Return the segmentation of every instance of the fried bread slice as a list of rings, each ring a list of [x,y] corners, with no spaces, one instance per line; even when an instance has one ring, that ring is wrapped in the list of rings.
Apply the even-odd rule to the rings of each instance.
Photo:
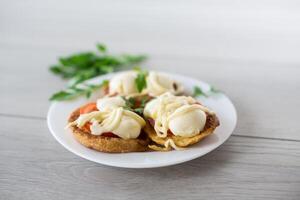
[[[164,147],[167,140],[172,139],[176,146],[181,147],[186,147],[196,143],[200,141],[209,135],[213,133],[215,129],[219,126],[219,121],[216,115],[207,113],[207,120],[204,129],[198,134],[194,136],[190,137],[188,137],[176,136],[172,134],[168,134],[168,136],[164,138],[158,136],[156,132],[152,126],[149,122],[147,122],[145,128],[144,126],[144,130],[147,134],[150,139],[155,143]],[[160,149],[164,151],[165,149],[159,147],[155,147],[151,149],[157,150],[161,150]],[[168,150],[170,150],[170,148],[165,148]]]
[[[138,152],[148,151],[148,146],[149,140],[146,134],[142,131],[139,137],[135,139],[130,139],[126,140],[121,138],[113,137],[109,137],[98,135],[93,135],[85,130],[81,129],[74,125],[70,127],[71,130],[74,136],[78,142],[87,147],[98,151],[110,153],[115,153]],[[75,121],[80,115],[80,108],[79,108],[74,111],[71,114],[68,120],[69,123]]]

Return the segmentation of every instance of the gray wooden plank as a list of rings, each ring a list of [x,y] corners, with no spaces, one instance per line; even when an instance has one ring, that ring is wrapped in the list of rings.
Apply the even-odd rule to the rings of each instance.
[[[28,119],[8,117],[0,117],[1,122],[0,131],[0,188],[1,198],[8,200],[13,199],[117,199],[229,199],[298,199],[300,194],[299,188],[300,184],[300,147],[299,142],[261,139],[233,136],[223,146],[203,157],[186,163],[174,166],[154,169],[123,169],[103,166],[80,158],[67,151],[55,141],[48,131],[44,120]]]
[[[133,0],[125,1],[92,0],[87,3],[83,0],[76,1],[66,0],[57,0],[42,2],[37,0],[19,1],[4,1],[0,2],[0,14],[1,18],[0,37],[1,43],[28,44],[62,47],[63,46],[76,46],[77,48],[88,47],[96,41],[104,41],[117,48],[121,46],[124,51],[143,51],[160,54],[188,55],[249,60],[278,61],[299,63],[300,40],[298,36],[300,32],[298,24],[300,17],[299,10],[300,6],[299,1],[291,0],[282,1],[278,0],[256,0],[239,2],[234,0],[197,1],[193,0],[183,1],[178,0],[160,1],[149,1]]]
[[[197,57],[190,57],[158,56],[150,54],[150,60],[143,66],[150,69],[169,71],[182,74],[206,81],[214,85],[225,92],[233,101],[237,107],[238,115],[238,125],[235,134],[252,136],[282,138],[285,139],[300,139],[300,125],[298,121],[300,110],[300,89],[300,68],[296,65],[280,63],[247,62],[199,58]],[[48,98],[54,92],[64,87],[65,82],[50,74],[47,67],[56,61],[56,56],[65,54],[76,50],[38,47],[34,46],[16,46],[10,45],[0,49],[1,66],[0,71],[0,88],[1,92],[0,105],[0,114],[41,117],[45,119],[49,104]]]
[[[48,101],[50,94],[64,87],[64,83],[59,79],[51,75],[48,70],[49,65],[56,61],[56,56],[48,53],[47,49],[31,49],[24,47],[6,47],[4,48],[0,48],[0,57],[3,62],[1,64],[0,71],[1,109],[3,109],[1,113],[45,117],[49,101]]]

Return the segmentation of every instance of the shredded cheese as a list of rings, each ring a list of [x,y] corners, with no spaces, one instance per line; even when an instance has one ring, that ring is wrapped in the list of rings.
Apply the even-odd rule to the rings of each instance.
[[[195,135],[199,133],[203,129],[206,122],[206,117],[205,113],[214,113],[207,108],[197,103],[195,99],[191,97],[181,96],[175,96],[170,93],[166,93],[149,102],[146,106],[144,111],[144,115],[155,120],[154,126],[157,136],[162,138],[166,138],[169,130],[175,135],[186,137],[190,137]]]
[[[182,92],[183,90],[183,89],[182,85],[163,74],[155,72],[151,71],[153,72],[150,72],[146,80],[147,82],[147,93],[148,93],[153,96],[157,96],[162,94],[166,92],[169,92],[173,94],[178,94]],[[177,87],[175,88],[174,89],[174,85],[175,83]]]
[[[66,128],[68,128],[75,125],[80,128],[84,126],[88,122],[92,122],[92,125],[90,126],[91,134],[96,135],[100,135],[106,132],[112,132],[120,137],[124,139],[136,138],[139,136],[141,128],[147,123],[140,116],[133,112],[125,110],[121,107],[118,108],[113,108],[107,111],[96,111],[89,113],[80,115],[75,121],[68,124]]]
[[[168,139],[165,143],[166,144],[164,144],[166,148],[169,148],[171,146],[173,149],[178,150],[183,150],[186,148],[179,147],[176,145],[172,139]]]
[[[169,139],[165,141],[164,146],[165,147],[163,147],[156,145],[148,145],[149,148],[156,151],[170,151],[172,148],[176,150],[183,150],[187,148],[178,147],[174,142],[172,139]]]

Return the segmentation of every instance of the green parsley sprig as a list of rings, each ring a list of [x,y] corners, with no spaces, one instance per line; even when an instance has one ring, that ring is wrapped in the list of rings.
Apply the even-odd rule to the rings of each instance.
[[[83,84],[79,86],[80,85],[76,85],[68,88],[68,89],[60,91],[52,95],[50,98],[51,101],[60,101],[69,100],[85,95],[88,99],[94,91],[108,86],[109,82],[108,80],[104,80],[101,84]]]
[[[141,68],[137,67],[135,69],[138,73],[136,78],[135,79],[135,83],[137,88],[139,92],[142,92],[143,89],[147,88],[147,83],[146,78],[148,75],[148,71],[140,69]]]
[[[146,59],[146,55],[130,55],[126,54],[120,55],[115,55],[109,54],[105,45],[101,44],[97,44],[97,52],[90,52],[92,51],[77,53],[73,54],[69,56],[59,58],[58,63],[50,67],[50,71],[55,74],[65,79],[69,80],[68,86],[69,88],[65,91],[61,91],[53,95],[50,99],[59,100],[67,100],[70,98],[60,98],[60,96],[75,96],[81,94],[85,94],[76,85],[88,79],[115,71],[123,67],[131,67],[142,62]],[[72,92],[66,92],[68,91],[74,91]]]
[[[210,86],[209,90],[205,92],[200,87],[196,86],[194,86],[193,95],[193,97],[199,97],[201,96],[208,97],[221,92],[221,91],[217,89],[212,86]]]
[[[105,45],[101,44],[97,44],[98,52],[86,52],[78,53],[68,56],[64,57],[60,57],[58,64],[54,65],[50,67],[50,71],[55,74],[60,76],[65,79],[70,79],[69,86],[73,86],[86,80],[97,76],[112,72],[122,67],[131,67],[135,65],[140,63],[147,58],[143,55],[126,55],[128,54],[120,55],[112,55],[108,53]]]
[[[124,109],[126,109],[136,113],[140,115],[143,115],[143,112],[146,104],[150,99],[149,97],[145,96],[143,97],[135,97],[137,98],[132,97],[128,98],[122,97],[124,99],[125,103]]]

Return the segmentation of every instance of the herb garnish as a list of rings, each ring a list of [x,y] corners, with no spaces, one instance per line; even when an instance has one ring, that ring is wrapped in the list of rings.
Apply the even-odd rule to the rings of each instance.
[[[210,86],[209,90],[206,92],[202,91],[204,90],[197,86],[194,86],[193,96],[196,97],[205,96],[203,97],[208,97],[214,94],[220,93],[221,91],[217,89],[212,86]]]
[[[139,92],[143,92],[141,91],[147,87],[147,83],[146,78],[148,75],[148,71],[144,70],[144,71],[139,68],[135,68],[135,69],[138,73],[136,79],[135,78],[135,83]]]
[[[208,95],[205,93],[203,91],[200,87],[196,86],[194,88],[193,95],[194,97],[203,96],[207,97]]]
[[[143,97],[135,97],[137,98],[132,97],[128,98],[122,97],[124,99],[125,103],[124,109],[126,109],[136,113],[140,115],[143,115],[144,108],[146,104],[150,99],[149,97],[145,96]]]
[[[80,96],[85,95],[88,99],[94,91],[103,87],[107,87],[109,83],[109,81],[108,80],[104,80],[101,84],[85,84],[79,85],[81,86],[77,85],[70,87],[68,89],[60,91],[54,94],[50,97],[50,100],[62,101],[65,100],[70,100]]]
[[[132,67],[136,64],[140,63],[146,59],[146,56],[142,55],[126,55],[128,54],[120,55],[113,55],[109,54],[105,45],[101,44],[97,44],[97,48],[98,52],[86,52],[78,53],[68,56],[59,58],[59,63],[50,67],[50,71],[55,74],[65,79],[69,80],[68,86],[70,87],[65,91],[62,91],[55,94],[49,99],[51,99],[55,96],[68,96],[79,95],[79,93],[85,93],[76,87],[77,84],[81,83],[86,80],[94,77],[112,72],[122,67]],[[70,98],[54,98],[56,100],[66,100]],[[68,92],[72,90],[74,92]]]

